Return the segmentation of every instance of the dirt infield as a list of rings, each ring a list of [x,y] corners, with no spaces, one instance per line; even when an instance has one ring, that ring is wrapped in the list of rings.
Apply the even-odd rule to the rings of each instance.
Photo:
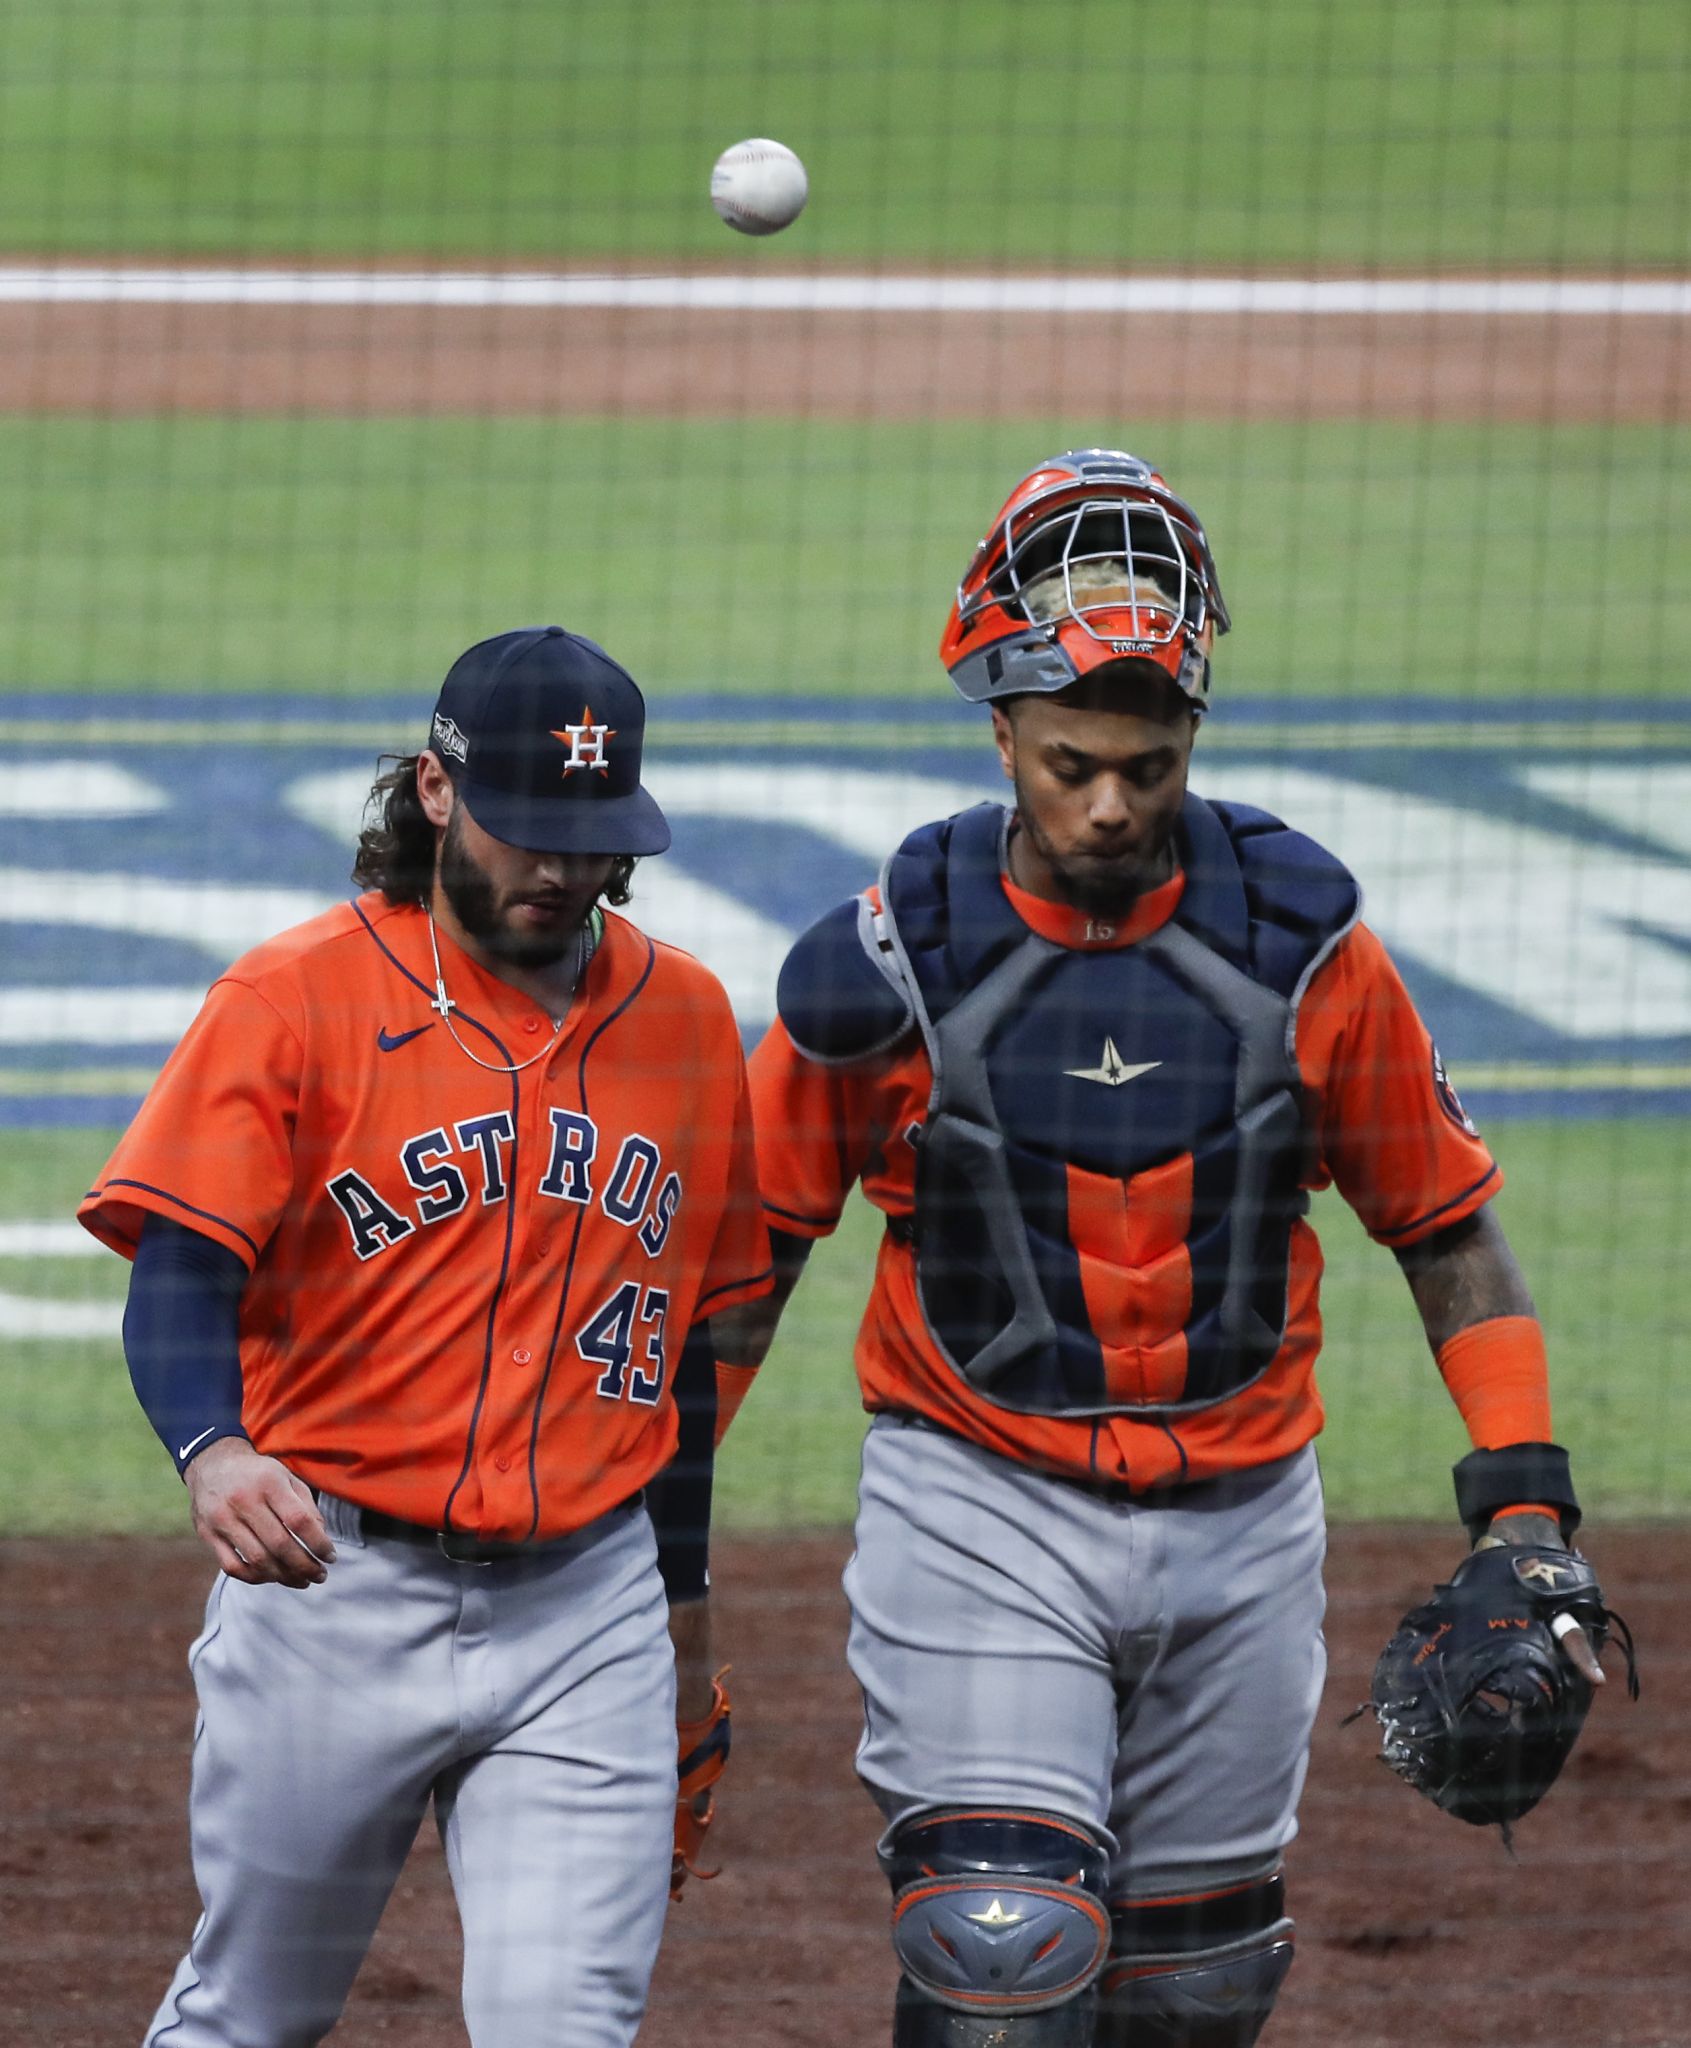
[[[1691,1798],[1684,1691],[1691,1664],[1691,1529],[1603,1531],[1593,1546],[1611,1593],[1643,1642],[1644,1701],[1630,1708],[1616,1687],[1601,1703],[1560,1787],[1520,1828],[1516,1864],[1493,1836],[1438,1815],[1377,1766],[1364,1728],[1338,1729],[1391,1619],[1454,1559],[1448,1532],[1374,1526],[1336,1530],[1330,1571],[1332,1672],[1290,1875],[1300,1958],[1264,2048],[1418,2048],[1441,2039],[1579,2048],[1680,2048],[1691,2003],[1685,1870],[1691,1855]],[[138,2039],[191,1928],[197,1908],[187,1867],[184,1798],[193,1709],[184,1658],[209,1576],[193,1544],[108,1540],[79,1545],[17,1540],[0,1546],[0,1747],[7,1793],[0,1822],[0,2040],[10,2048],[94,2048]],[[672,1917],[642,2047],[882,2048],[892,1979],[883,1888],[873,1866],[874,1812],[851,1776],[856,1701],[842,1662],[841,1535],[723,1542],[718,1555],[720,1641],[736,1668],[736,1757],[716,1841],[727,1868],[716,1884],[694,1887]],[[347,2047],[463,2048],[455,1996],[456,1928],[442,1860],[431,1839],[418,1846],[334,2041]]]
[[[1260,313],[1077,315],[667,310],[7,303],[0,306],[0,410],[49,413],[528,414],[797,414],[820,419],[1000,418],[1048,413],[1239,419],[1384,419],[1677,424],[1691,418],[1690,321],[1680,317],[1498,315],[1330,316]]]

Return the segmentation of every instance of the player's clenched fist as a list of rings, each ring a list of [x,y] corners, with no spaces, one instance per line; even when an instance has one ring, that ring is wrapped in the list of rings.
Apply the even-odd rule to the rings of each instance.
[[[322,1582],[336,1554],[309,1488],[276,1459],[262,1455],[243,1437],[225,1437],[213,1443],[191,1461],[185,1474],[194,1526],[227,1575],[250,1584],[277,1583],[298,1589]]]

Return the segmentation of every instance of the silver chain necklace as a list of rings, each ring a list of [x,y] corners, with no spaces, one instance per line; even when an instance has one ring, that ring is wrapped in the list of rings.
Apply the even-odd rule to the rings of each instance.
[[[547,1056],[556,1048],[568,1020],[569,1008],[595,950],[594,919],[591,913],[577,932],[576,959],[564,1005],[564,1015],[558,1019],[552,1038],[530,1058],[515,1064],[487,1061],[464,1041],[453,1022],[451,1013],[458,1007],[447,993],[439,951],[436,927],[431,907],[428,912],[429,931],[435,976],[436,993],[429,1006],[439,1014],[455,1044],[472,1062],[486,1071],[507,1074],[519,1073]]]

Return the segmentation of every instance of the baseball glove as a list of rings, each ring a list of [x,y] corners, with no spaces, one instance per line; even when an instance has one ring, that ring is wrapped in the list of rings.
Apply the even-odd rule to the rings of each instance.
[[[1557,1638],[1576,1622],[1598,1654],[1615,1630],[1626,1655],[1629,1693],[1639,1696],[1631,1632],[1605,1605],[1594,1571],[1580,1554],[1546,1546],[1500,1546],[1471,1552],[1430,1600],[1407,1613],[1376,1664],[1369,1701],[1357,1713],[1373,1711],[1382,1730],[1381,1760],[1441,1808],[1474,1825],[1509,1825],[1534,1807],[1554,1782],[1574,1746],[1592,1698],[1592,1686],[1571,1664]]]
[[[713,1679],[711,1707],[706,1716],[693,1722],[678,1722],[678,1788],[670,1895],[672,1901],[680,1899],[686,1878],[713,1879],[719,1871],[699,1869],[697,1861],[715,1815],[715,1786],[727,1766],[731,1742],[731,1704],[722,1681],[727,1676],[727,1667]]]

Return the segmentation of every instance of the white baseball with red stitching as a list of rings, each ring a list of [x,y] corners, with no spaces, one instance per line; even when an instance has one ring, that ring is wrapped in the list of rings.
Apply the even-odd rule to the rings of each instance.
[[[772,234],[788,226],[804,208],[809,190],[804,164],[792,150],[775,140],[756,138],[741,141],[723,152],[712,169],[711,202],[723,221],[741,233],[758,236]]]

